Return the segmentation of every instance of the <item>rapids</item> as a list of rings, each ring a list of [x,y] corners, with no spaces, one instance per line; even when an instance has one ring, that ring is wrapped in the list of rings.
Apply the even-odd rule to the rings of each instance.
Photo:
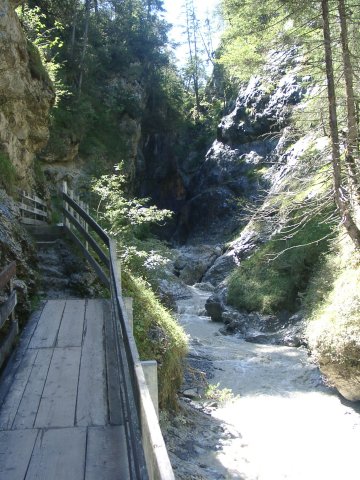
[[[320,373],[309,357],[306,349],[248,343],[234,336],[224,336],[218,333],[220,325],[213,322],[205,314],[204,305],[210,293],[191,286],[192,298],[177,301],[179,321],[189,336],[190,356],[210,359],[212,376],[210,383],[232,390],[234,397],[223,404],[217,404],[210,411],[211,419],[231,433],[224,439],[220,439],[216,448],[212,450],[199,450],[197,461],[204,470],[204,479],[216,478],[254,480],[356,480],[360,479],[360,415],[355,406],[351,406],[341,399],[334,391],[323,383]],[[180,478],[201,478],[196,475]]]

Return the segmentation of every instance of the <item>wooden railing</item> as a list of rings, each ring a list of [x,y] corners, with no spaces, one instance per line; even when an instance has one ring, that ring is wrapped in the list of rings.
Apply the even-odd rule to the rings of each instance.
[[[0,272],[0,291],[8,290],[8,298],[0,307],[0,367],[2,366],[6,358],[10,352],[18,332],[18,323],[14,312],[17,302],[17,298],[15,290],[13,288],[13,280],[16,274],[16,263],[12,261],[4,270]]]
[[[109,289],[111,294],[112,316],[112,322],[118,362],[119,384],[121,383],[124,401],[128,447],[128,455],[132,479],[173,480],[174,476],[160,428],[155,408],[150,395],[122,296],[121,287],[120,266],[117,259],[116,244],[88,213],[88,209],[84,205],[80,206],[64,182],[63,189],[63,203],[64,225],[68,234],[80,249],[93,267],[103,285]]]
[[[20,192],[20,201],[19,206],[21,217],[21,222],[25,224],[34,225],[42,224],[47,223],[48,219],[47,203],[41,198],[34,194],[30,194],[24,191]]]

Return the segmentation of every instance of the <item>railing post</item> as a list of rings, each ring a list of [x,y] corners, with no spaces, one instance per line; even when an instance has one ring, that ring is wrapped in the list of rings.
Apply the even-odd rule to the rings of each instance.
[[[133,332],[133,298],[131,297],[123,297],[125,307],[128,319],[131,332]]]
[[[148,388],[157,416],[158,418],[159,416],[158,393],[158,384],[157,367],[157,363],[154,359],[149,361],[142,361],[141,363],[144,373],[145,378]]]
[[[89,205],[84,202],[82,202],[83,206],[83,208],[88,215],[89,215]],[[84,221],[84,227],[87,234],[89,230],[88,226],[88,223]],[[86,250],[89,250],[89,244],[86,240],[85,246]]]
[[[19,332],[19,327],[18,322],[15,315],[15,308],[11,313],[10,318],[13,325],[15,325],[16,332],[16,336]],[[12,277],[9,281],[9,290],[10,296],[11,296],[14,290],[14,280]]]
[[[65,181],[63,181],[63,184],[62,189],[63,193],[67,194],[68,192],[67,182]],[[70,228],[70,223],[68,219],[64,216],[64,224],[69,230]],[[63,201],[64,208],[68,211],[69,211],[68,205],[66,201]]]

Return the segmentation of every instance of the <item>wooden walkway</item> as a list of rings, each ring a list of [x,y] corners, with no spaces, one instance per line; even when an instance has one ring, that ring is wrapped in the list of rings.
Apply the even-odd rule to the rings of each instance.
[[[46,302],[41,314],[32,318],[22,334],[18,347],[9,362],[0,380],[0,480],[31,480],[35,479],[50,480],[125,480],[130,479],[121,396],[118,375],[115,371],[115,347],[111,328],[109,304],[104,300],[52,300]]]

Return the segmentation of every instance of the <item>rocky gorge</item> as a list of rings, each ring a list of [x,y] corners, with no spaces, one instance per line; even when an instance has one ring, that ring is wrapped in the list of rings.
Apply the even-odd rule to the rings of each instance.
[[[326,242],[335,238],[334,217],[328,160],[329,142],[325,131],[303,131],[295,126],[296,115],[306,108],[318,91],[315,81],[303,72],[301,56],[297,48],[272,52],[263,73],[242,86],[236,99],[231,102],[217,128],[217,134],[204,156],[193,148],[183,148],[188,138],[181,138],[182,130],[161,132],[146,120],[145,110],[150,97],[136,74],[141,65],[133,61],[129,65],[127,78],[117,75],[111,78],[110,87],[120,83],[126,105],[117,119],[116,130],[127,155],[128,192],[151,197],[155,204],[175,211],[175,219],[170,227],[158,227],[170,247],[172,259],[158,278],[157,295],[169,309],[174,310],[189,339],[189,353],[185,362],[185,381],[179,392],[180,414],[163,413],[164,432],[177,477],[184,480],[240,478],[272,480],[285,479],[356,478],[359,467],[356,450],[360,437],[359,403],[360,398],[357,330],[345,329],[345,355],[335,355],[330,348],[312,357],[318,340],[311,342],[307,329],[308,321],[304,298],[311,283],[319,290],[314,274],[323,267],[325,256],[334,246]],[[84,189],[94,171],[107,163],[99,144],[88,156],[79,147],[79,138],[67,129],[57,138],[64,148],[56,153],[46,145],[49,135],[49,111],[54,101],[53,87],[37,53],[26,39],[14,11],[19,2],[3,0],[0,10],[0,53],[5,62],[0,65],[0,180],[4,189],[0,191],[0,267],[15,259],[18,265],[17,290],[21,293],[20,308],[25,319],[31,307],[29,299],[36,289],[38,267],[33,243],[19,223],[19,210],[5,172],[16,170],[15,188],[31,188],[36,184],[35,163],[41,159],[47,188],[54,189],[65,178]],[[256,307],[238,306],[245,288],[252,289],[265,282],[265,272],[272,269],[271,260],[290,250],[325,245],[309,258],[298,255],[302,277],[279,308],[271,308],[266,312]],[[77,270],[86,270],[86,283],[94,282],[91,272],[79,264],[60,241],[51,252],[43,252],[43,257],[48,259],[54,298],[65,293],[71,296],[85,280],[78,277]],[[328,220],[332,229],[314,239],[292,243],[294,231],[307,231],[309,212],[318,212],[315,223],[321,226]],[[231,295],[234,274],[263,251],[261,276],[255,278],[255,263],[250,264],[247,284]],[[287,284],[295,275],[290,262],[285,260],[273,279],[285,278]],[[80,293],[96,296],[96,286]],[[286,247],[267,251],[269,244]],[[339,288],[346,291],[346,281]],[[339,397],[334,387],[346,398]]]

